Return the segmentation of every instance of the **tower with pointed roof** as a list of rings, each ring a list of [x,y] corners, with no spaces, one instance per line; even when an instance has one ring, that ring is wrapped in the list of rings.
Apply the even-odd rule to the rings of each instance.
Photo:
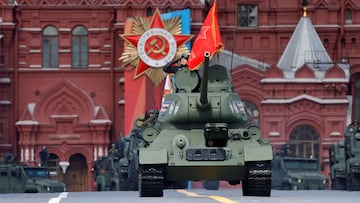
[[[310,19],[306,14],[306,8],[307,4],[305,0],[303,3],[303,15],[300,19],[284,51],[277,64],[270,67],[265,75],[267,76],[261,80],[261,84],[266,92],[261,102],[262,106],[263,120],[268,136],[272,139],[274,146],[278,147],[285,143],[290,144],[293,156],[304,157],[312,157],[318,159],[321,166],[328,166],[327,152],[330,144],[339,140],[342,138],[342,131],[351,117],[351,111],[349,107],[351,100],[347,95],[347,84],[349,80],[349,64],[336,64],[330,57],[315,29]]]

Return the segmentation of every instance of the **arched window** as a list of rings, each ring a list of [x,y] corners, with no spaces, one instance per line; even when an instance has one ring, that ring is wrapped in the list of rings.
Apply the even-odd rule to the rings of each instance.
[[[347,24],[351,24],[352,22],[352,12],[348,7],[345,11],[345,23]]]
[[[72,67],[75,68],[87,68],[88,66],[88,33],[86,29],[82,26],[78,26],[73,29],[72,34]]]
[[[153,9],[150,7],[149,6],[146,10],[146,16],[152,16],[153,14]]]
[[[360,78],[357,78],[356,83],[355,81],[354,94],[354,104],[353,108],[354,114],[354,119],[356,120],[360,120]]]
[[[166,9],[166,13],[168,13],[172,11],[172,8],[168,6]]]
[[[290,135],[290,147],[291,155],[296,157],[311,158],[315,158],[319,160],[320,156],[320,146],[319,135],[317,131],[311,126],[307,125],[300,125],[293,130]]]
[[[42,44],[43,64],[43,68],[58,68],[58,32],[56,28],[52,26],[48,26],[43,30],[42,35],[43,33]]]
[[[246,107],[247,112],[248,116],[248,121],[247,125],[250,126],[258,126],[260,125],[259,116],[259,111],[257,107],[254,103],[244,100],[246,101],[243,101]]]

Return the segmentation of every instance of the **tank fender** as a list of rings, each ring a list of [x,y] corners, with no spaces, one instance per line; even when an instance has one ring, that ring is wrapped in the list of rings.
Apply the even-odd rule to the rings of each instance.
[[[166,149],[148,148],[140,148],[139,151],[139,164],[167,164],[168,162],[167,151]]]
[[[273,158],[273,152],[271,146],[269,145],[270,146],[256,147],[245,147],[244,150],[244,161],[257,161],[272,160]]]

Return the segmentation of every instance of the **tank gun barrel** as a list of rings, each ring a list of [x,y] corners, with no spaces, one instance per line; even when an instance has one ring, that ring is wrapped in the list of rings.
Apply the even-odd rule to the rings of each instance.
[[[200,98],[200,103],[203,105],[207,104],[208,102],[207,94],[208,90],[208,71],[210,56],[210,52],[206,51],[205,53],[204,51],[204,59],[205,57],[204,63],[204,67],[203,78],[201,84],[201,88],[200,93],[201,91]]]

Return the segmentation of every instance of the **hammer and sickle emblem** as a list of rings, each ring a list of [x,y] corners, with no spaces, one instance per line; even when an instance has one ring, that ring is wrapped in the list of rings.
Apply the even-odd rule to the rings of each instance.
[[[165,39],[161,37],[158,37],[160,38],[151,40],[149,44],[150,44],[151,48],[147,51],[147,55],[151,54],[152,53],[159,54],[161,53],[164,57],[166,54],[166,52],[164,51],[166,47]],[[159,41],[157,40],[160,39],[161,43],[162,46],[160,47],[157,42]]]

